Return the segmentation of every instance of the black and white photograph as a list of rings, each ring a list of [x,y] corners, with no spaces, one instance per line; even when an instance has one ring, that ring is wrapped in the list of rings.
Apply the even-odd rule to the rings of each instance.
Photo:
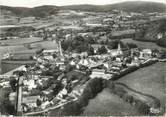
[[[151,116],[166,117],[166,0],[0,0],[0,117],[31,116],[45,116],[49,117],[54,116],[84,116],[88,117],[95,116],[99,117],[106,116],[112,117],[121,116],[145,116]]]

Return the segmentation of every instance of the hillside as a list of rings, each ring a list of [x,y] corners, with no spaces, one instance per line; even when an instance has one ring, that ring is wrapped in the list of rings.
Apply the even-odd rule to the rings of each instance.
[[[145,25],[147,26],[144,27],[140,29],[142,30],[140,30],[136,33],[135,40],[142,41],[147,41],[154,42],[158,45],[164,47],[166,47],[166,18],[163,19],[152,21]]]
[[[149,2],[139,1],[135,1],[133,2],[125,2],[109,5],[90,5],[86,4],[82,5],[76,5],[60,6],[46,5],[32,8],[20,7],[15,7],[3,6],[1,5],[0,7],[2,16],[3,15],[15,16],[24,17],[30,16],[39,17],[45,17],[50,15],[51,14],[56,14],[58,10],[75,10],[86,11],[101,12],[106,11],[110,11],[115,9],[120,10],[132,12],[166,12],[166,5],[161,3]]]
[[[131,2],[125,2],[109,5],[90,5],[86,4],[82,5],[76,5],[62,6],[61,9],[77,10],[88,11],[110,11],[114,9],[127,11],[138,12],[166,12],[166,5],[161,3],[152,2],[138,1],[135,1]]]
[[[12,7],[4,6],[0,6],[2,16],[3,15],[8,15],[13,16],[26,17],[30,16],[39,17],[44,17],[48,16],[52,14],[56,14],[58,10],[58,7],[57,6],[53,6],[45,5],[46,6],[41,6],[32,8],[20,7]]]

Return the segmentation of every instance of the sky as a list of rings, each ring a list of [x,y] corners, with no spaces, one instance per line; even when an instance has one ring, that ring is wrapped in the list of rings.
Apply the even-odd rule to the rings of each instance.
[[[44,5],[51,5],[62,6],[67,5],[82,4],[93,4],[98,5],[111,4],[120,2],[129,1],[136,1],[134,0],[0,0],[0,5],[12,6],[23,7],[32,7]],[[166,5],[166,0],[136,0],[139,1],[147,1],[158,2],[165,3]]]

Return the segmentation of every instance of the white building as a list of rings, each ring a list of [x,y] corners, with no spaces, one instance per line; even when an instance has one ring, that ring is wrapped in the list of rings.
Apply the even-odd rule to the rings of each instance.
[[[120,56],[118,55],[123,55],[123,52],[121,48],[120,44],[118,44],[118,49],[111,50],[107,51],[111,54],[112,57]]]
[[[152,57],[152,50],[148,49],[145,49],[141,51],[140,54],[139,58],[142,59],[148,59]]]
[[[32,89],[37,87],[37,86],[34,80],[32,79],[28,80],[24,80],[23,83],[25,85],[28,87],[28,90],[32,90]]]
[[[37,107],[37,102],[36,104],[37,100],[38,98],[39,100],[40,96],[30,96],[28,97],[24,97],[22,101],[22,103],[24,103],[29,107]]]

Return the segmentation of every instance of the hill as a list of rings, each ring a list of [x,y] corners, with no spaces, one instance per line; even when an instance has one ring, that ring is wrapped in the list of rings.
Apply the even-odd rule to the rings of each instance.
[[[46,5],[32,8],[20,7],[14,7],[4,6],[0,5],[1,13],[3,15],[15,16],[24,17],[32,16],[37,17],[44,17],[48,16],[52,14],[56,14],[58,10],[75,10],[86,11],[101,12],[110,11],[115,9],[120,10],[132,12],[166,12],[166,4],[159,3],[153,2],[138,1],[135,1],[131,2],[124,2],[115,4],[107,5],[90,5],[86,4],[82,5],[76,5],[60,6]]]
[[[156,20],[149,22],[137,32],[135,36],[135,40],[142,41],[147,41],[154,42],[158,45],[164,47],[166,47],[166,18],[164,18],[162,19]]]
[[[33,16],[36,17],[44,17],[48,16],[52,14],[56,14],[58,10],[58,7],[56,6],[52,6],[48,5],[31,8],[21,7],[16,7],[2,6],[1,4],[0,8],[1,10],[1,14],[4,15],[16,16],[23,17]]]
[[[152,2],[138,1],[134,1],[130,2],[124,2],[115,4],[107,5],[90,5],[86,4],[82,5],[76,5],[62,6],[61,9],[71,10],[75,10],[90,11],[95,11],[93,12],[102,11],[110,11],[114,9],[126,11],[133,12],[165,12],[166,10],[166,5],[161,3]]]

